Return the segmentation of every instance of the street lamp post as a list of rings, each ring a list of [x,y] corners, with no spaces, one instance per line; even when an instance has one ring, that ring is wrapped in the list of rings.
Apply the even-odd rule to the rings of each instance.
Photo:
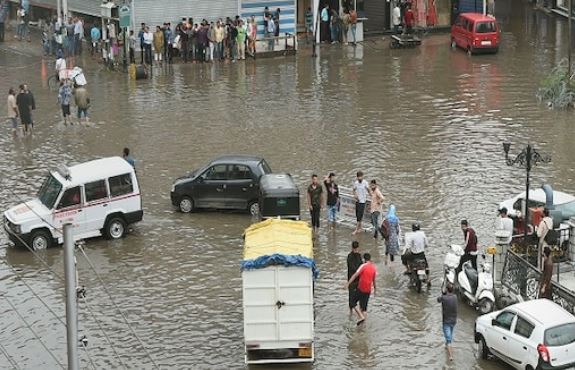
[[[539,163],[547,163],[551,161],[551,157],[540,153],[529,143],[514,159],[509,158],[509,151],[512,143],[503,142],[503,148],[505,153],[506,163],[509,166],[515,166],[526,169],[526,193],[524,219],[524,238],[526,241],[528,234],[529,214],[529,210],[528,206],[529,202],[530,176],[530,172],[533,166],[535,166]]]

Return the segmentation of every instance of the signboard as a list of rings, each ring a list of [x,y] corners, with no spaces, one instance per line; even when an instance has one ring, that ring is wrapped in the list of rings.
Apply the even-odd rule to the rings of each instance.
[[[125,27],[130,27],[131,21],[131,10],[129,6],[125,5],[124,5],[119,8],[119,21],[120,27],[124,28]]]
[[[353,193],[352,189],[339,186],[340,203],[340,207],[337,219],[337,222],[346,226],[355,227],[357,222],[356,219],[355,203],[356,203]],[[365,231],[369,231],[373,229],[371,223],[370,204],[370,200],[368,197],[366,204],[364,215],[362,222],[362,226]]]

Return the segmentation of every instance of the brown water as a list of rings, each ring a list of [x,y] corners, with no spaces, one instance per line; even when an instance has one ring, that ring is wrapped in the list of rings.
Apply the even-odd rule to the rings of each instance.
[[[574,193],[573,113],[554,112],[536,104],[534,92],[544,74],[565,55],[566,22],[526,9],[516,1],[511,18],[503,15],[503,43],[499,55],[468,58],[464,52],[449,50],[449,35],[429,36],[419,49],[391,51],[379,36],[355,48],[323,47],[315,60],[306,49],[295,58],[222,65],[175,65],[173,69],[159,71],[151,81],[133,82],[85,59],[80,61],[86,71],[93,102],[91,126],[66,128],[61,124],[55,94],[48,91],[42,79],[42,67],[34,45],[11,43],[0,46],[0,91],[26,80],[35,94],[37,129],[33,137],[13,139],[6,123],[0,132],[1,206],[2,210],[35,193],[47,169],[64,161],[69,163],[118,154],[125,145],[133,150],[144,195],[145,219],[122,241],[89,240],[85,249],[120,307],[161,368],[243,368],[243,349],[240,266],[243,230],[252,221],[248,215],[223,213],[178,214],[170,207],[169,192],[173,179],[222,153],[250,153],[264,156],[275,170],[291,172],[303,188],[311,173],[337,172],[340,185],[350,185],[358,169],[381,182],[387,199],[396,205],[405,230],[414,219],[420,220],[433,245],[428,252],[436,284],[429,293],[417,294],[409,290],[400,266],[384,267],[381,248],[368,234],[359,237],[363,250],[372,253],[378,265],[380,293],[370,303],[370,321],[360,330],[348,319],[347,292],[341,288],[345,278],[345,260],[352,237],[345,227],[332,234],[322,229],[314,254],[322,275],[316,284],[316,369],[353,368],[440,369],[503,369],[503,364],[476,360],[472,333],[476,312],[462,304],[455,337],[455,362],[448,364],[442,342],[440,308],[436,303],[442,260],[449,242],[460,241],[459,219],[466,217],[477,230],[481,245],[491,244],[493,219],[498,202],[523,190],[524,172],[506,167],[501,142],[510,140],[514,153],[529,141],[553,156],[553,161],[532,171],[533,187],[548,182],[563,191]],[[0,250],[0,288],[62,364],[66,361],[65,328],[22,283],[22,278],[59,316],[64,317],[64,284],[28,251],[7,247]],[[81,254],[77,256],[80,282],[88,288],[88,302],[94,314],[80,304],[80,330],[89,337],[89,353],[98,368],[120,368],[120,363],[98,326],[97,318],[128,368],[152,367]],[[58,366],[6,302],[0,298],[0,343],[22,369],[52,369]],[[55,271],[63,275],[62,248],[55,248],[38,254]],[[0,354],[0,368],[14,367]],[[81,353],[82,367],[90,367],[85,354]]]

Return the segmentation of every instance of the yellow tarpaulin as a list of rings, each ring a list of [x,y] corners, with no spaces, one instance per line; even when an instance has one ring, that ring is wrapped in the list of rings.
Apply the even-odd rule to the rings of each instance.
[[[276,219],[269,219],[253,225],[245,230],[244,260],[253,260],[261,256],[277,254],[290,255],[300,255],[308,258],[313,259],[313,246],[312,233],[311,229],[306,222]]]

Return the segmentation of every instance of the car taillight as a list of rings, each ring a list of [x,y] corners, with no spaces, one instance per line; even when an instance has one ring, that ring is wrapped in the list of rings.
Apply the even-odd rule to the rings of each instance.
[[[550,357],[548,349],[545,345],[541,344],[539,344],[537,348],[537,350],[543,362],[549,363],[550,359]]]

